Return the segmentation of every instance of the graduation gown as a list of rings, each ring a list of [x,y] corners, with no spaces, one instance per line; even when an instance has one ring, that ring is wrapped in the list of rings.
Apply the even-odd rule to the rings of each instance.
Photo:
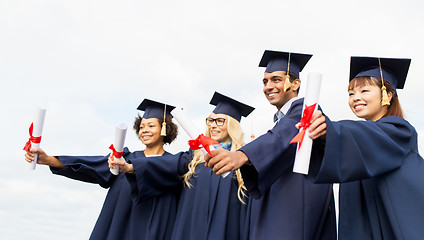
[[[134,165],[135,174],[126,174],[127,180],[130,185],[133,202],[140,203],[154,196],[159,196],[171,192],[175,193],[179,198],[183,185],[183,179],[180,177],[187,172],[189,162],[191,161],[189,153],[181,152],[174,155],[168,154],[161,156],[152,156],[148,157],[144,156],[133,158],[129,161]]]
[[[294,101],[284,117],[268,132],[240,149],[247,155],[251,163],[241,167],[242,176],[251,198],[250,234],[250,239],[279,239],[283,240],[336,239],[336,228],[332,184],[314,184],[309,176],[292,172],[297,145],[288,143],[298,132],[294,124],[300,122],[303,104],[303,98]],[[313,147],[311,158],[322,159],[322,152]]]
[[[241,203],[237,197],[238,183],[234,172],[230,174],[225,178],[217,175],[209,168],[204,166],[204,162],[196,166],[196,175],[190,179],[191,189],[184,185],[178,205],[178,211],[171,239],[180,240],[213,240],[217,239],[224,240],[230,240],[245,239],[245,235],[244,221],[246,218],[246,205]]]
[[[108,239],[112,240],[119,239],[169,239],[170,237],[177,209],[177,198],[180,191],[178,187],[172,191],[158,194],[154,191],[144,191],[145,195],[140,198],[135,198],[130,185],[125,175],[130,175],[122,173],[116,176],[110,173],[107,161],[108,156],[57,156],[63,165],[67,167],[66,169],[51,168],[53,173],[65,176],[74,179],[86,182],[99,184],[102,187],[109,189],[100,214],[90,237],[90,239]],[[145,156],[143,151],[130,152],[125,147],[123,156],[128,161]],[[155,185],[151,182],[145,180],[144,185],[144,189],[148,189],[150,185]],[[163,156],[165,159],[174,155],[165,152]],[[129,177],[135,178],[139,177],[137,175]]]
[[[327,129],[324,158],[321,160],[315,159],[311,163],[311,174],[315,177],[317,182],[340,182],[340,195],[339,240],[360,239],[375,239],[417,240],[424,238],[424,189],[422,185],[424,181],[424,160],[418,153],[417,134],[414,128],[404,119],[394,116],[389,116],[376,121],[347,121],[332,122],[326,118]]]

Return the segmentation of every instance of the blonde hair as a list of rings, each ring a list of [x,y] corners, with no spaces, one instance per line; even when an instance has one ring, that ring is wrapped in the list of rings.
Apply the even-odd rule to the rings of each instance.
[[[226,115],[227,119],[227,130],[232,142],[230,151],[235,151],[244,146],[245,144],[244,139],[243,141],[244,135],[240,123],[236,120],[230,116]],[[205,162],[203,154],[200,150],[195,150],[194,153],[193,160],[189,163],[188,168],[188,172],[181,177],[184,178],[184,183],[190,188],[193,186],[189,182],[190,178],[196,175],[195,170],[198,164]],[[247,197],[245,193],[246,189],[240,170],[239,169],[235,171],[238,184],[238,188],[237,195],[240,201],[244,204],[246,204],[243,199]],[[208,128],[206,127],[206,131],[205,136],[211,137]]]

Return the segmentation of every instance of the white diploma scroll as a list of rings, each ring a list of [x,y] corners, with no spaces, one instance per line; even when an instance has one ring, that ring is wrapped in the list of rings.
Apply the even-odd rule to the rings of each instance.
[[[309,136],[309,132],[306,128],[306,132],[304,136],[302,144],[299,149],[299,142],[298,145],[294,163],[293,172],[299,173],[307,175],[309,170],[310,159],[313,141]],[[315,108],[313,112],[317,111],[321,84],[322,74],[318,73],[308,73],[308,79],[304,101],[302,113],[304,112],[306,106],[311,106],[316,104]],[[300,128],[299,131],[303,131]]]
[[[183,109],[176,107],[178,108],[174,108],[170,113],[182,127],[189,136],[193,140],[197,138],[201,133],[195,126],[193,122],[188,118],[182,110]],[[226,172],[220,175],[223,177],[224,179],[231,172]],[[204,148],[201,148],[201,150],[204,155],[208,154]],[[216,150],[215,149],[212,145],[210,146],[209,147],[210,151]]]
[[[35,112],[34,120],[33,125],[33,131],[32,136],[35,137],[41,137],[42,135],[43,128],[44,124],[46,109],[37,108]],[[38,158],[38,154],[36,153],[35,152],[34,161],[30,162],[30,167],[29,165],[30,170],[35,170]],[[40,143],[35,143],[31,142],[31,148],[38,149],[40,148]]]
[[[125,141],[127,129],[127,125],[123,123],[116,127],[115,134],[115,141],[113,146],[117,152],[123,152]],[[117,164],[115,169],[110,168],[110,172],[115,175],[118,175],[119,173],[119,167]],[[121,158],[115,158],[115,160],[121,160]]]

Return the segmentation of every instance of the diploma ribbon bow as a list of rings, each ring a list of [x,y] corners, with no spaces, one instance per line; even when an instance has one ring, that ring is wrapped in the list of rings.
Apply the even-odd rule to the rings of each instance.
[[[30,135],[29,139],[26,143],[23,149],[23,150],[28,151],[29,151],[31,147],[31,143],[35,143],[37,144],[41,142],[41,136],[37,137],[35,137],[31,134],[33,134],[33,124],[32,122],[29,128],[29,135]]]
[[[116,150],[113,144],[110,144],[112,145],[108,148],[112,150],[112,153],[114,157],[118,159],[122,157],[123,156],[123,152],[120,152],[116,151]]]
[[[309,106],[306,106],[305,104],[305,108],[303,112],[300,124],[300,128],[303,129],[290,141],[290,145],[292,143],[299,143],[298,148],[299,150],[303,141],[306,130],[311,124],[311,122],[310,122],[317,103],[314,104]]]
[[[209,147],[210,145],[219,144],[219,142],[209,137],[205,136],[202,134],[200,134],[197,138],[193,140],[189,140],[188,143],[190,147],[190,149],[195,150],[201,149],[203,147],[211,157],[215,157],[211,154]]]

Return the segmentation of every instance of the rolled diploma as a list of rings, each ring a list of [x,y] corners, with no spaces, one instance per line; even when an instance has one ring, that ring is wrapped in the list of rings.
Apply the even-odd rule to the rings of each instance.
[[[310,159],[313,141],[309,136],[309,132],[307,129],[304,138],[300,148],[298,148],[296,154],[294,163],[293,172],[299,173],[307,175],[309,170]],[[312,72],[308,74],[308,82],[306,87],[306,91],[302,113],[306,106],[310,106],[317,103],[314,112],[317,110],[320,90],[321,84],[322,74],[318,73],[312,73]]]
[[[191,139],[195,139],[201,134],[199,130],[195,127],[194,123],[188,118],[182,110],[181,108],[174,108],[170,113],[177,121],[180,124]],[[226,172],[220,175],[223,177],[224,179],[231,172]],[[208,154],[204,148],[201,148],[201,150],[204,155]],[[208,148],[212,151],[216,149],[215,148],[212,145]]]
[[[37,108],[35,112],[35,118],[33,124],[33,134],[31,134],[35,137],[39,137],[42,136],[42,132],[45,118],[46,109]],[[38,158],[38,154],[36,153],[35,152],[34,161],[30,162],[30,167],[29,165],[30,170],[35,170]],[[31,148],[38,149],[40,148],[40,143],[35,143],[31,142]]]
[[[124,146],[127,129],[127,125],[123,123],[116,127],[115,134],[115,138],[114,147],[117,152],[122,152]],[[117,165],[115,169],[110,168],[110,172],[115,175],[118,175],[119,173],[119,166]],[[117,159],[115,160],[121,160],[121,158]]]

